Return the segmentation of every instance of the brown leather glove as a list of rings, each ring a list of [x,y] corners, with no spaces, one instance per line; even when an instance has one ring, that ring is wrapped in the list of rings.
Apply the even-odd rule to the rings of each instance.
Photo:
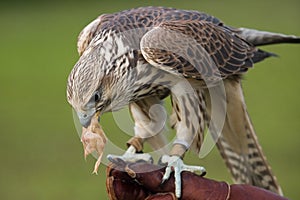
[[[174,182],[174,176],[170,175],[170,179],[161,184],[161,181],[164,173],[165,167],[164,167],[143,162],[131,163],[126,163],[121,161],[117,164],[112,164],[107,167],[107,179],[106,184],[108,195],[111,200],[173,200],[177,199],[174,193],[175,189]],[[239,184],[229,185],[228,183],[211,180],[189,172],[182,172],[181,176],[182,178],[182,200],[208,200],[206,199],[215,200],[251,200],[255,199],[262,200],[284,200],[285,198],[266,190],[254,186]]]

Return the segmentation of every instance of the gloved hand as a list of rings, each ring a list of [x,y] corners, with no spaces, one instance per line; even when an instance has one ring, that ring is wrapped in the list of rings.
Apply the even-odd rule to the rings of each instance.
[[[170,179],[161,184],[162,178],[164,173],[165,167],[151,164],[145,162],[127,163],[121,160],[116,163],[112,164],[107,167],[107,179],[106,184],[108,195],[111,200],[173,200],[177,199],[174,193],[175,188],[174,183],[174,176],[170,175]],[[253,186],[241,184],[236,184],[230,185],[225,182],[220,182],[205,178],[190,172],[182,172],[182,193],[181,200],[204,200],[208,199],[221,200],[251,200],[256,199],[265,200],[269,199],[276,200],[284,200],[285,198],[266,190]]]

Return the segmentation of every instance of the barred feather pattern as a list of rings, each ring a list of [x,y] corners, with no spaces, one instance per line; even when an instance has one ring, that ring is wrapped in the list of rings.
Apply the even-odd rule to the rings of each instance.
[[[226,101],[227,109],[226,118],[222,133],[219,137],[217,137],[213,127],[209,129],[213,137],[217,141],[217,146],[235,182],[249,184],[261,187],[272,191],[282,195],[282,191],[278,183],[276,178],[273,174],[260,146],[252,124],[247,111],[244,99],[240,80],[225,80],[224,84],[226,92],[226,99],[220,98],[220,101]],[[208,105],[208,116],[210,116],[210,106],[208,93],[205,97]]]
[[[170,118],[171,122],[171,127],[176,129],[176,140],[173,142],[185,146],[185,148],[195,150],[193,151],[199,152],[203,139],[205,124],[204,120],[203,109],[200,105],[203,100],[199,95],[194,89],[189,86],[193,84],[193,79],[192,82],[185,81],[179,82],[171,88],[172,114]]]

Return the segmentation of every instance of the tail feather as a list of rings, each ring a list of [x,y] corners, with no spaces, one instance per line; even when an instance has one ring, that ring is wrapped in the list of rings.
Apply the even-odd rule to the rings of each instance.
[[[261,31],[252,29],[242,28],[238,28],[237,31],[244,39],[255,46],[267,45],[269,44],[288,43],[300,43],[300,37],[292,35],[287,35],[278,33],[274,33],[265,31]]]
[[[224,82],[226,93],[226,99],[220,98],[223,102],[227,102],[226,115],[225,123],[219,139],[213,128],[210,127],[210,131],[213,137],[217,142],[217,146],[228,168],[232,175],[235,182],[249,184],[264,188],[282,195],[282,192],[280,187],[268,164],[257,139],[254,129],[247,112],[242,90],[241,85],[239,80],[225,80]],[[210,115],[210,102],[206,99],[208,106],[208,118]],[[205,97],[209,97],[208,93]]]

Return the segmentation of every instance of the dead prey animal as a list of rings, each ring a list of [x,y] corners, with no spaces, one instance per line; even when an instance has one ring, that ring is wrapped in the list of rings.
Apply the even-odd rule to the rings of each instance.
[[[83,145],[84,149],[84,155],[85,159],[90,154],[94,152],[98,153],[97,154],[97,160],[94,167],[93,173],[97,174],[98,169],[101,162],[102,157],[105,145],[107,141],[105,134],[103,130],[98,121],[98,117],[96,115],[92,120],[90,125],[86,128],[83,127],[82,130],[81,141]]]

